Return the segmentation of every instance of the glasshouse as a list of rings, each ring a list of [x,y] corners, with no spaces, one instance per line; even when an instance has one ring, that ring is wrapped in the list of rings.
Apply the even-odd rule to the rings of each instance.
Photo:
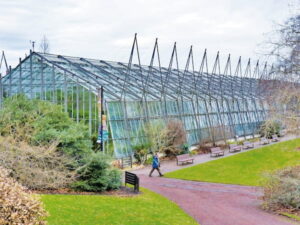
[[[98,134],[99,142],[104,143],[104,150],[109,145],[113,146],[116,159],[133,155],[132,146],[145,141],[147,137],[143,131],[146,124],[157,121],[164,122],[175,119],[181,121],[187,134],[187,144],[191,146],[207,139],[215,141],[255,135],[260,125],[266,117],[267,107],[260,88],[262,82],[270,78],[266,63],[263,67],[256,63],[253,67],[250,60],[242,66],[241,58],[233,70],[231,66],[231,59],[229,54],[225,67],[221,71],[219,54],[217,54],[212,70],[208,70],[206,50],[202,58],[200,68],[194,69],[193,48],[191,46],[184,69],[179,69],[176,42],[173,48],[169,65],[165,67],[161,66],[157,41],[155,43],[151,60],[149,66],[141,65],[136,38],[135,37],[130,56],[129,62],[125,63],[42,53],[32,51],[14,68],[9,68],[7,74],[2,76],[0,84],[0,103],[2,104],[5,98],[19,94],[23,94],[32,99],[36,98],[57,104],[76,121],[86,123],[89,127],[90,134]],[[133,63],[133,57],[137,58],[137,63]]]

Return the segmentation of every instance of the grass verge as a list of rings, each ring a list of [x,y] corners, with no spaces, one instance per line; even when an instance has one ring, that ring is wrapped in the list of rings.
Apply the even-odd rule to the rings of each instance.
[[[263,173],[266,172],[276,170],[281,168],[300,164],[300,150],[296,149],[300,146],[300,139],[294,139],[296,140],[287,141],[263,147],[250,151],[242,153],[201,164],[191,167],[182,169],[165,174],[166,177],[190,180],[210,182],[232,184],[259,186],[263,180]]]
[[[48,225],[101,225],[112,225],[116,224],[121,225],[131,225],[135,224],[152,225],[165,225],[174,224],[183,225],[198,224],[195,220],[188,215],[173,202],[160,195],[143,188],[142,191],[143,193],[139,195],[130,197],[94,195],[42,195],[42,201],[44,202],[46,210],[50,213],[48,220]]]
[[[295,215],[290,213],[282,212],[283,213],[279,213],[282,215],[297,221],[300,221],[300,216]]]

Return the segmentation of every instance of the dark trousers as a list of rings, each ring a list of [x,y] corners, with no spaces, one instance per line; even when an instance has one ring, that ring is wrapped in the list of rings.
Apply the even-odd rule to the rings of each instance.
[[[162,176],[162,172],[161,174],[159,167],[155,168],[151,168],[153,169],[151,170],[149,176],[152,176],[152,173],[155,171],[153,170],[157,170],[160,176]]]

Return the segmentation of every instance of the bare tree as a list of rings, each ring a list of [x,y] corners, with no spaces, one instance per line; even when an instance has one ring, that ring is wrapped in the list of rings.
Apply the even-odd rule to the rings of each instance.
[[[47,39],[46,35],[44,35],[40,42],[39,48],[40,46],[40,51],[43,53],[49,53],[50,49],[50,44],[48,38]]]
[[[270,72],[262,76],[260,82],[260,88],[261,92],[268,104],[269,109],[269,113],[268,117],[270,121],[278,121],[289,131],[298,133],[300,130],[300,15],[299,4],[298,6],[294,6],[297,12],[289,18],[282,24],[277,25],[277,29],[270,34],[270,39],[266,45],[268,51],[268,55],[275,60]]]
[[[10,170],[10,175],[14,178],[21,184],[33,190],[57,189],[69,187],[69,185],[75,181],[75,172],[69,170],[74,160],[70,157],[64,156],[56,150],[58,143],[53,143],[50,147],[40,146],[30,146],[25,142],[18,142],[14,139],[10,137],[0,137],[0,162],[1,166],[9,170]]]
[[[187,139],[187,135],[184,127],[182,122],[180,120],[176,120],[172,119],[173,120],[169,120],[165,123],[162,121],[157,121],[147,124],[145,128],[145,132],[149,139],[150,139],[150,143],[153,151],[155,152],[159,152],[164,153],[167,157],[176,155],[177,154],[181,151],[181,146],[186,143]]]

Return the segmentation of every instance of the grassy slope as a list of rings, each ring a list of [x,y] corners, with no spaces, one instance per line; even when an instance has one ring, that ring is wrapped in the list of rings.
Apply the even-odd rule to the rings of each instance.
[[[166,225],[197,224],[194,220],[179,208],[176,204],[161,196],[146,189],[142,189],[143,194],[133,197],[129,197],[85,195],[43,195],[42,199],[45,205],[46,209],[50,214],[48,221],[48,225],[99,225],[97,224],[110,225],[116,224],[121,225],[133,224],[154,225]]]
[[[295,139],[297,140],[288,141],[264,147],[250,151],[224,158],[187,168],[165,174],[166,177],[190,180],[203,181],[209,182],[224,183],[247,185],[252,185],[257,186],[261,184],[263,172],[273,170],[292,165],[300,164],[300,150],[295,150],[296,147],[300,147],[300,139]]]

